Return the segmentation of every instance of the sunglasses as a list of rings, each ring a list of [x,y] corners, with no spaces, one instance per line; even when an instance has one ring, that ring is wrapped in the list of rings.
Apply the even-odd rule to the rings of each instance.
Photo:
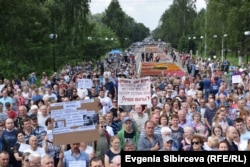
[[[106,128],[106,126],[101,126],[101,128]]]
[[[192,145],[196,144],[197,145],[201,143],[199,142],[191,142],[191,146]]]

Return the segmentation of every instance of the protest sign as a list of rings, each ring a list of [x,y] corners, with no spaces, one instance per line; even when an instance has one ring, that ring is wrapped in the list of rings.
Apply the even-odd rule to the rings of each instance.
[[[121,105],[127,105],[146,104],[150,104],[151,100],[151,91],[150,86],[151,84],[150,77],[144,77],[146,78],[132,79],[118,78],[118,104]]]
[[[89,100],[85,101],[83,100],[81,101],[74,101],[57,103],[53,103],[50,105],[51,109],[51,117],[53,125],[53,129],[52,131],[54,144],[60,145],[63,144],[70,144],[84,141],[88,142],[97,140],[99,136],[97,123],[98,123],[98,100]]]

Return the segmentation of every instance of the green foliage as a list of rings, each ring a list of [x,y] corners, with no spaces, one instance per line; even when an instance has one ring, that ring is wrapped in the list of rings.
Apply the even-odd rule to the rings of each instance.
[[[131,43],[132,42],[140,41],[147,37],[149,34],[149,29],[144,26],[144,25],[140,23],[136,23],[133,18],[129,17],[126,13],[123,12],[119,3],[118,0],[112,0],[110,4],[106,10],[102,19],[103,23],[109,27],[117,36],[122,48],[124,48],[128,47]]]
[[[189,39],[185,37],[196,37],[196,40],[189,40],[189,49],[196,50],[198,49],[201,54],[204,51],[205,41],[207,45],[206,51],[207,51],[206,56],[210,56],[215,55],[220,56],[222,48],[222,40],[224,45],[224,50],[230,50],[231,52],[227,57],[235,57],[247,55],[250,49],[249,47],[250,42],[249,37],[244,35],[244,31],[250,31],[250,1],[244,0],[208,0],[208,5],[206,11],[204,9],[197,13],[195,11],[194,1],[190,0],[186,1],[180,0],[174,0],[172,5],[164,13],[161,18],[162,25],[152,32],[155,38],[160,38],[172,44],[172,46],[181,50],[186,50],[186,43]],[[217,34],[217,38],[212,37]],[[224,34],[228,34],[225,38]],[[225,51],[225,56],[227,53]],[[200,38],[202,35],[202,39]]]
[[[193,28],[193,23],[196,17],[195,6],[194,7],[195,0],[185,0],[187,1],[179,0],[174,0],[173,3],[168,10],[165,11],[161,18],[161,20],[162,24],[156,32],[155,30],[153,34],[154,38],[156,36],[164,41],[170,42],[174,48],[178,48],[182,50],[185,50],[185,48],[181,48],[182,44],[182,42],[180,42],[180,38],[184,36],[193,35],[195,31],[194,26]],[[177,44],[181,44],[180,48]]]

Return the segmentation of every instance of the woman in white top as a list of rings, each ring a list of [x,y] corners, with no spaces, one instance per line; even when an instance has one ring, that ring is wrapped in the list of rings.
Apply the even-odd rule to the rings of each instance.
[[[25,105],[28,105],[31,99],[31,93],[29,92],[29,88],[26,86],[23,87],[22,96],[23,96],[25,101]]]

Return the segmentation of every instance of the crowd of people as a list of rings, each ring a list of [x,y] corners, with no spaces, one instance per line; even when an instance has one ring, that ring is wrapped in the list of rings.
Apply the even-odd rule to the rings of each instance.
[[[44,167],[55,166],[59,167],[82,166],[93,166],[117,167],[121,165],[121,151],[243,151],[250,150],[250,96],[249,73],[248,68],[242,66],[225,69],[220,67],[216,60],[204,60],[190,56],[183,62],[182,55],[172,50],[166,56],[176,55],[173,60],[187,69],[184,76],[151,76],[151,104],[145,104],[128,105],[118,104],[118,77],[133,78],[138,78],[135,57],[131,57],[119,55],[110,55],[103,61],[95,63],[88,61],[73,67],[68,65],[59,72],[49,76],[44,72],[39,79],[34,71],[27,78],[22,76],[20,80],[17,74],[11,81],[5,78],[0,81],[3,86],[0,101],[0,152],[0,166],[12,165],[14,167]],[[68,143],[64,145],[57,145],[53,143],[53,121],[50,117],[50,103],[73,101],[85,99],[97,99],[99,103],[99,122],[98,126],[99,138],[95,141],[86,141],[83,138],[81,143]],[[91,79],[94,85],[90,88],[77,88],[78,79]],[[240,75],[240,79],[236,81],[232,79],[234,75]],[[231,69],[229,77],[225,78],[224,73]],[[145,56],[154,54],[145,53]]]

